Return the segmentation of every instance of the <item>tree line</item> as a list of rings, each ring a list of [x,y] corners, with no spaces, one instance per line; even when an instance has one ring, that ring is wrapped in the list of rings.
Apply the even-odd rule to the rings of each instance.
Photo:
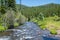
[[[59,4],[49,3],[51,4],[41,5],[43,6],[39,5],[41,6],[30,7],[24,6],[26,7],[22,6],[21,9],[22,7],[22,14],[23,14],[27,17],[29,18],[29,16],[33,17],[37,17],[41,12],[44,16],[44,17],[55,16],[56,15],[60,17],[60,4]]]

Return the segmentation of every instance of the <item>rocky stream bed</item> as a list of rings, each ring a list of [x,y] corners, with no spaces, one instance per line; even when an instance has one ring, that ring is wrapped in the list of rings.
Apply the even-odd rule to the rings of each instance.
[[[49,34],[51,33],[47,30],[41,30],[38,25],[32,22],[27,22],[21,26],[18,27],[14,29],[10,29],[5,31],[6,32],[0,33],[0,40],[60,40],[60,38],[58,37],[56,37],[52,35]]]

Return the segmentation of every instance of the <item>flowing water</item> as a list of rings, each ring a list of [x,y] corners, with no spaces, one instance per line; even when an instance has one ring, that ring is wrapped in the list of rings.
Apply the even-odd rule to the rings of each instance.
[[[32,22],[26,22],[25,24],[14,29],[11,29],[6,31],[2,33],[0,33],[0,40],[60,40],[59,38],[53,36],[49,36],[50,32],[47,30],[41,30],[39,27],[39,26]]]

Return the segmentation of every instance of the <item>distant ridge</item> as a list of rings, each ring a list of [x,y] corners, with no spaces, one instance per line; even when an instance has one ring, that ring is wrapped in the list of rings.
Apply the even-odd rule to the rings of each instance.
[[[60,4],[52,3],[48,3],[50,4],[38,5],[41,6],[52,5],[60,5]],[[31,7],[26,5],[20,4],[16,4],[16,6],[20,6],[20,5],[24,7]],[[30,6],[33,7],[38,7],[36,6]]]
[[[47,4],[38,6],[28,7],[30,6],[21,5],[21,7],[18,3],[17,6],[16,4],[18,11],[20,7],[21,9],[19,10],[21,10],[23,14],[27,14],[30,13],[28,14],[35,13],[41,13],[39,12],[45,13],[60,13],[60,4],[51,3]],[[50,14],[50,15],[51,15],[52,14]]]

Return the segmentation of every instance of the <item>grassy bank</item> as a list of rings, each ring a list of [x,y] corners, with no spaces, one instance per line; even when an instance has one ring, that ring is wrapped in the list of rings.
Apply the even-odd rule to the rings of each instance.
[[[34,18],[30,21],[36,22],[40,27],[40,28],[44,30],[47,29],[53,34],[57,34],[56,30],[57,31],[59,28],[60,30],[60,17],[56,16],[52,17],[47,17],[43,19],[45,20],[36,19],[38,18]]]

